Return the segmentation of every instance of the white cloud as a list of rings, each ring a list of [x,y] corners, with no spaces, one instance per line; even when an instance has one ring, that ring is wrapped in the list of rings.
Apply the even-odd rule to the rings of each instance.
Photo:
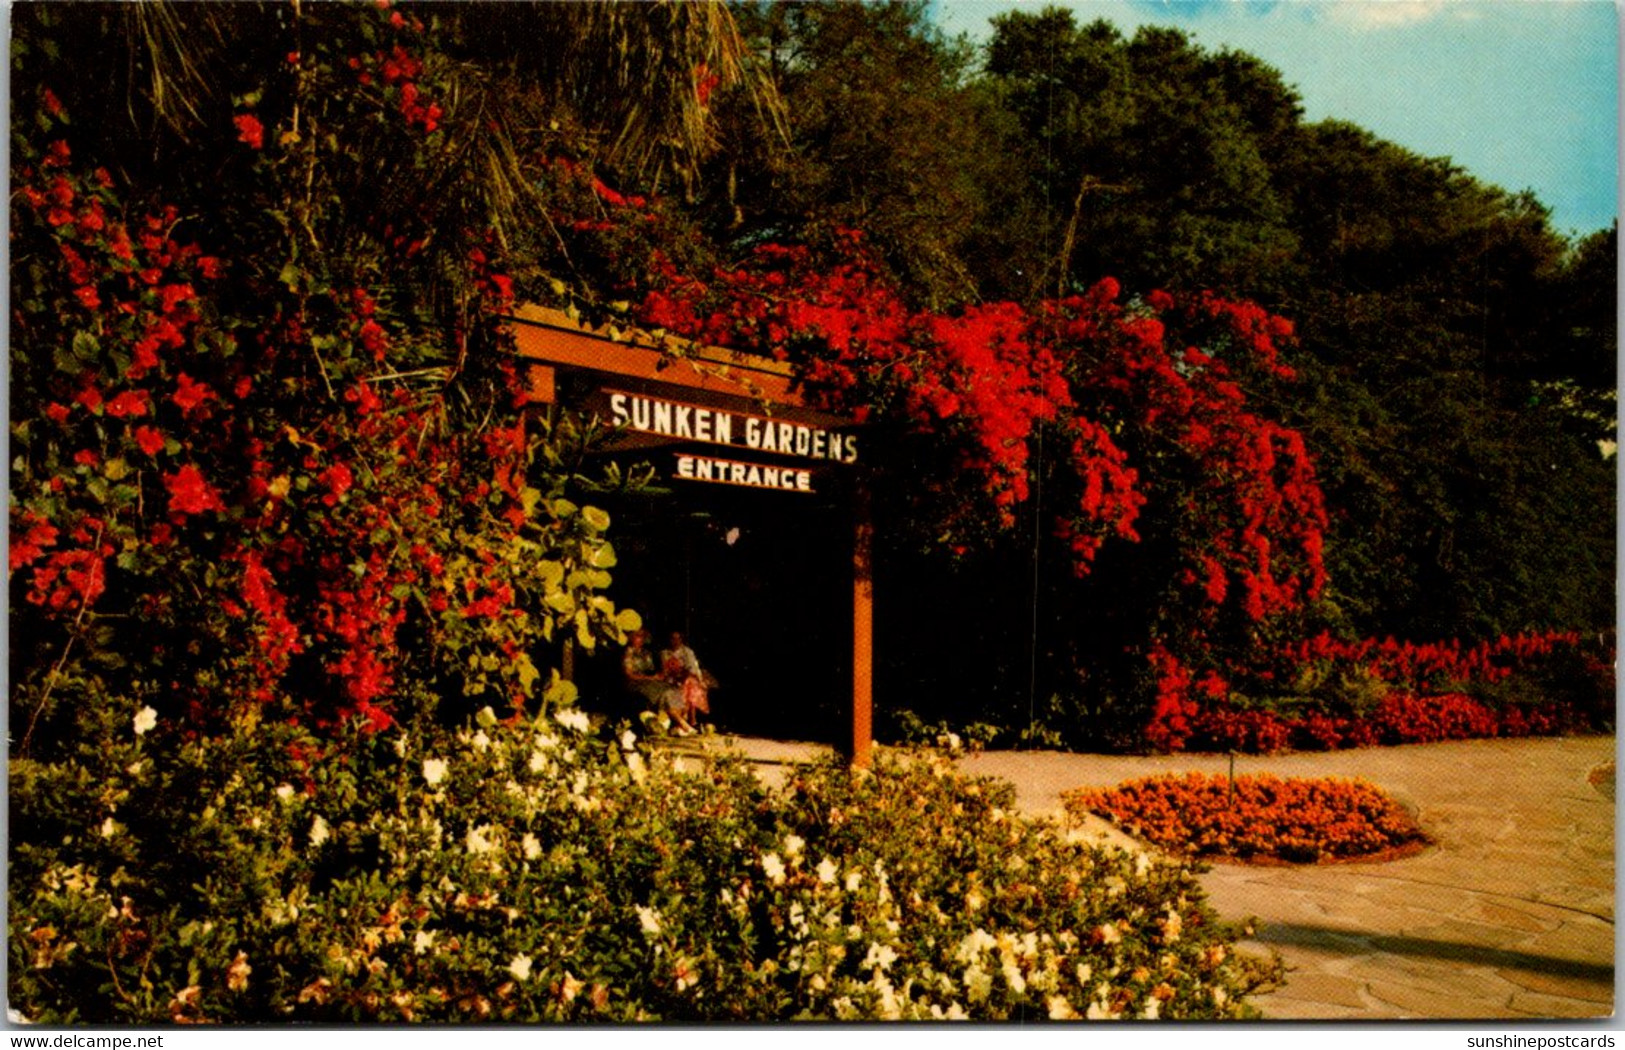
[[[1324,6],[1329,19],[1354,30],[1382,30],[1407,27],[1441,18],[1468,19],[1474,17],[1470,0],[1332,0]]]

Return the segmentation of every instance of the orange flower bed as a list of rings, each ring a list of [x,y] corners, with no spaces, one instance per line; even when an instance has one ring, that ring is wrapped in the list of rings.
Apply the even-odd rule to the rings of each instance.
[[[1389,854],[1426,844],[1426,836],[1395,802],[1376,787],[1362,781],[1338,778],[1285,778],[1268,774],[1236,776],[1234,784],[1223,774],[1188,773],[1183,775],[1167,774],[1125,782],[1111,789],[1080,789],[1062,795],[1067,812],[1076,818],[1088,812],[1104,816],[1131,833],[1168,850],[1194,856],[1311,862]]]

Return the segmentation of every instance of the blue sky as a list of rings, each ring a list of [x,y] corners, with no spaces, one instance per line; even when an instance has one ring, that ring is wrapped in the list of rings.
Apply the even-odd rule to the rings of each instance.
[[[946,32],[986,39],[990,15],[1014,8],[1039,11],[1047,2],[1075,9],[1080,24],[1104,17],[1129,36],[1138,25],[1175,25],[1211,51],[1227,47],[1254,54],[1279,70],[1303,100],[1306,119],[1344,118],[1426,157],[1445,156],[1486,182],[1512,190],[1532,189],[1550,209],[1556,230],[1583,234],[1607,226],[1617,214],[1618,126],[1618,15],[1610,0],[1035,0],[933,0],[938,22]]]

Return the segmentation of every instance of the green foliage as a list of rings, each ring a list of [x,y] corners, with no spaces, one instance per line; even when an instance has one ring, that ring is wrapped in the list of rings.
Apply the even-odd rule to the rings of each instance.
[[[1215,922],[1189,869],[1078,843],[1014,813],[1009,788],[962,778],[936,759],[884,760],[872,774],[834,765],[801,769],[781,793],[768,792],[744,766],[642,753],[630,733],[606,741],[576,709],[502,725],[488,709],[465,727],[316,738],[295,726],[240,720],[215,737],[190,738],[126,702],[83,711],[77,748],[55,759],[12,762],[11,1006],[44,1023],[467,1021],[728,1021],[1135,1016],[1206,1018],[1248,1016],[1244,995],[1275,974],[1229,948],[1235,933]]]
[[[807,228],[842,226],[861,229],[902,281],[909,298],[940,308],[972,298],[980,278],[971,262],[977,252],[966,242],[985,215],[987,186],[996,185],[1003,158],[987,146],[986,120],[994,118],[967,83],[975,53],[964,43],[945,40],[930,23],[927,3],[855,4],[823,0],[808,3],[740,5],[741,27],[784,102],[784,137],[762,135],[752,106],[741,95],[718,109],[723,149],[711,162],[712,178],[702,209],[722,242],[782,239]]]

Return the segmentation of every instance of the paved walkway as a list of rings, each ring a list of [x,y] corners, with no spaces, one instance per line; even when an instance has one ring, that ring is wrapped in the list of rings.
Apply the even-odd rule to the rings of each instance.
[[[1381,787],[1415,812],[1435,845],[1415,856],[1386,862],[1287,867],[1217,865],[1201,879],[1213,904],[1224,918],[1258,920],[1252,948],[1278,950],[1290,968],[1284,986],[1255,1000],[1268,1018],[1338,1020],[1398,1019],[1605,1018],[1614,1011],[1614,807],[1611,781],[1598,787],[1587,777],[1615,758],[1614,737],[1594,737],[1469,741],[1340,752],[1237,758],[1236,773],[1271,772],[1286,776],[1358,776]],[[1059,817],[1061,792],[1164,772],[1223,771],[1224,756],[1107,756],[1041,752],[985,752],[960,759],[963,771],[1010,781],[1024,812]],[[726,737],[773,779],[787,766],[823,750],[814,746]],[[1092,829],[1119,842],[1125,839],[1100,823]]]

